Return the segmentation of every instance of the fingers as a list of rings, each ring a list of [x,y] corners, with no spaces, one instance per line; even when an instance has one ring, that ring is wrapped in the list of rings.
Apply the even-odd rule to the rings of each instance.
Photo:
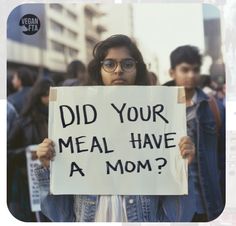
[[[193,159],[194,157],[195,152],[194,152],[193,148],[188,148],[190,149],[183,149],[181,153],[181,154],[183,158],[187,158],[189,161]]]
[[[54,146],[54,144],[52,140],[48,138],[45,138],[42,143],[46,144],[50,144]]]
[[[189,143],[185,143],[181,145],[180,148],[181,155],[184,156],[187,154],[191,153],[193,151],[194,147],[194,145]]]
[[[47,138],[45,138],[43,142],[38,145],[36,153],[38,158],[44,167],[49,167],[49,164],[50,160],[53,160],[53,158],[55,155],[54,145],[53,141]]]
[[[190,144],[191,143],[192,144],[191,138],[189,136],[185,136],[181,138],[179,144],[180,148],[183,144],[189,143]]]
[[[192,141],[191,142],[191,138],[187,136],[183,137],[182,137],[179,143],[180,152],[182,157],[188,159],[188,163],[190,164],[194,158],[195,154],[195,147]]]

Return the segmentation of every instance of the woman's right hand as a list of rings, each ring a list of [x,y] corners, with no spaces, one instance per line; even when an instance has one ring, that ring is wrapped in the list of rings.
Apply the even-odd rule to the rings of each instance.
[[[48,168],[51,159],[52,161],[55,154],[54,145],[53,141],[47,138],[45,138],[42,143],[41,143],[38,145],[36,153],[38,158],[43,166]]]

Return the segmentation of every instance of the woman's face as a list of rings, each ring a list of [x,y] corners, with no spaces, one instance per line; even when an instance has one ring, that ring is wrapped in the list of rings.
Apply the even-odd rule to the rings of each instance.
[[[114,48],[109,48],[108,53],[103,61],[101,68],[101,72],[102,80],[104,85],[134,85],[136,80],[136,73],[137,71],[136,66],[136,62],[131,56],[128,49],[125,47],[118,47]]]

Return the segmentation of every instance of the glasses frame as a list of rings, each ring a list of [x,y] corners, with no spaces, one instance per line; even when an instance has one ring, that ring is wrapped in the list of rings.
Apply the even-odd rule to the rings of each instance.
[[[105,71],[109,73],[113,73],[117,68],[119,63],[120,65],[120,66],[122,70],[122,71],[127,72],[132,72],[136,66],[136,64],[139,62],[132,58],[126,58],[120,61],[117,61],[113,59],[106,59],[102,61],[100,61],[101,66],[103,69]],[[132,60],[135,64],[135,66],[132,70],[128,70],[124,69],[122,65],[122,61],[123,61],[125,60]],[[114,61],[116,65],[114,69],[111,71],[109,71],[105,69],[103,64],[105,60],[110,60]]]

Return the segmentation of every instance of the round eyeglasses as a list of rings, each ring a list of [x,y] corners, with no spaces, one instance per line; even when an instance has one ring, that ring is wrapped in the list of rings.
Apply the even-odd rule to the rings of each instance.
[[[113,59],[106,59],[103,61],[101,61],[102,68],[106,71],[106,72],[111,73],[115,71],[119,63],[122,70],[123,71],[127,72],[131,72],[135,70],[137,62],[133,59],[129,58],[130,59],[124,59],[120,61],[119,62]]]

